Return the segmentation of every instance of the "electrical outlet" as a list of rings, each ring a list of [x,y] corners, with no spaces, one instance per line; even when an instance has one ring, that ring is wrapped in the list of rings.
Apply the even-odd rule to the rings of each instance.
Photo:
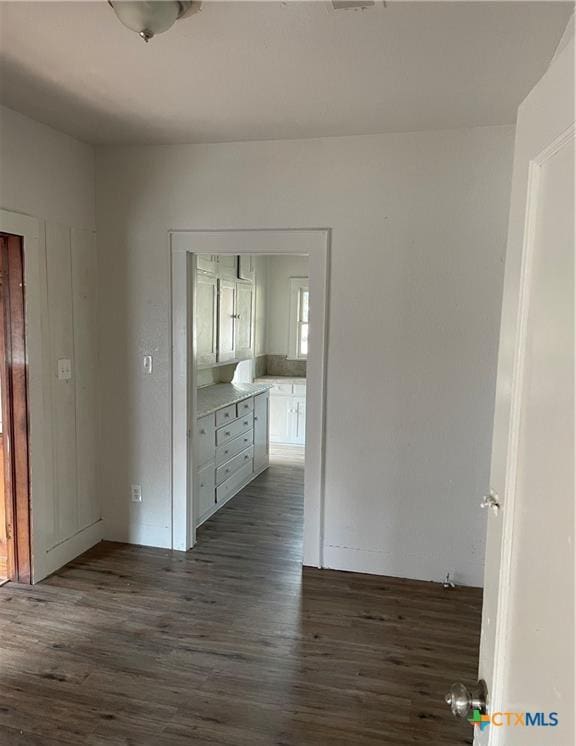
[[[131,485],[131,502],[142,503],[142,490],[141,485]]]

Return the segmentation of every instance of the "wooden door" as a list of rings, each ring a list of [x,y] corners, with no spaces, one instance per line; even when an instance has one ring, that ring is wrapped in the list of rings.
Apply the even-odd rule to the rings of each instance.
[[[492,494],[488,498],[488,533],[479,675],[488,685],[488,718],[498,712],[540,713],[539,724],[527,727],[493,723],[476,729],[475,744],[495,746],[566,746],[574,743],[574,417],[574,44],[573,37],[519,109],[503,302],[491,477]]]
[[[236,346],[236,283],[232,281],[219,279],[218,308],[218,362],[223,362],[235,360]]]
[[[207,366],[214,365],[217,360],[217,330],[218,286],[217,279],[213,276],[197,273],[196,278],[196,340],[197,362],[198,366]]]
[[[29,489],[27,377],[27,361],[25,341],[25,319],[23,253],[21,237],[0,234],[0,385],[2,396],[2,435],[4,460],[4,531],[7,560],[7,578],[25,583],[31,582],[30,516]]]
[[[240,360],[253,358],[253,342],[254,322],[253,318],[254,300],[254,287],[252,284],[240,283],[236,283],[236,358]]]

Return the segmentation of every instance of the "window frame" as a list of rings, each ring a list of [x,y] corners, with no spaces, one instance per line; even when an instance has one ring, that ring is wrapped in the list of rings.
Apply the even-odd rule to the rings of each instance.
[[[289,280],[289,318],[288,341],[288,360],[307,360],[308,355],[300,354],[301,331],[301,327],[305,322],[309,328],[310,320],[304,322],[300,319],[301,299],[302,293],[305,291],[309,293],[309,277],[291,277]]]

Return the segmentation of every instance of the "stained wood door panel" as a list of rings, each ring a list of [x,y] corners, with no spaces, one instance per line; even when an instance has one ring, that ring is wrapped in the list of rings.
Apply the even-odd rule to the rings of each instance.
[[[24,269],[22,241],[20,237],[1,235],[0,240],[0,373],[2,393],[2,431],[3,448],[4,530],[6,554],[5,573],[8,578],[26,583],[31,581],[30,504],[28,441],[28,403]]]
[[[6,579],[8,570],[7,564],[8,560],[8,551],[6,527],[6,522],[7,518],[6,511],[6,498],[4,484],[4,445],[3,436],[0,432],[0,579]]]
[[[51,733],[57,733],[57,744],[138,743],[172,746],[213,743],[231,746],[409,746],[448,746],[471,743],[473,728],[453,720],[443,700],[447,680],[472,680],[476,673],[481,600],[481,590],[461,588],[445,590],[438,584],[302,568],[303,467],[273,464],[198,530],[199,545],[187,554],[104,542],[34,588],[15,586],[1,588],[0,619],[3,670],[0,742],[9,742],[16,732],[22,744],[50,744]]]

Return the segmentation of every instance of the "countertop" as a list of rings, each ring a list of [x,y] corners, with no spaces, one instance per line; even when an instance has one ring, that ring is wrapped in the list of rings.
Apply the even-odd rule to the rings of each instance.
[[[278,383],[306,384],[306,377],[284,376],[275,376],[267,375],[265,376],[260,376],[255,380],[258,382],[262,382],[271,384]]]
[[[236,403],[256,394],[262,393],[270,389],[272,380],[270,384],[264,383],[259,384],[255,383],[251,384],[216,384],[204,387],[198,388],[197,393],[197,416],[199,417],[210,414],[223,407]]]

